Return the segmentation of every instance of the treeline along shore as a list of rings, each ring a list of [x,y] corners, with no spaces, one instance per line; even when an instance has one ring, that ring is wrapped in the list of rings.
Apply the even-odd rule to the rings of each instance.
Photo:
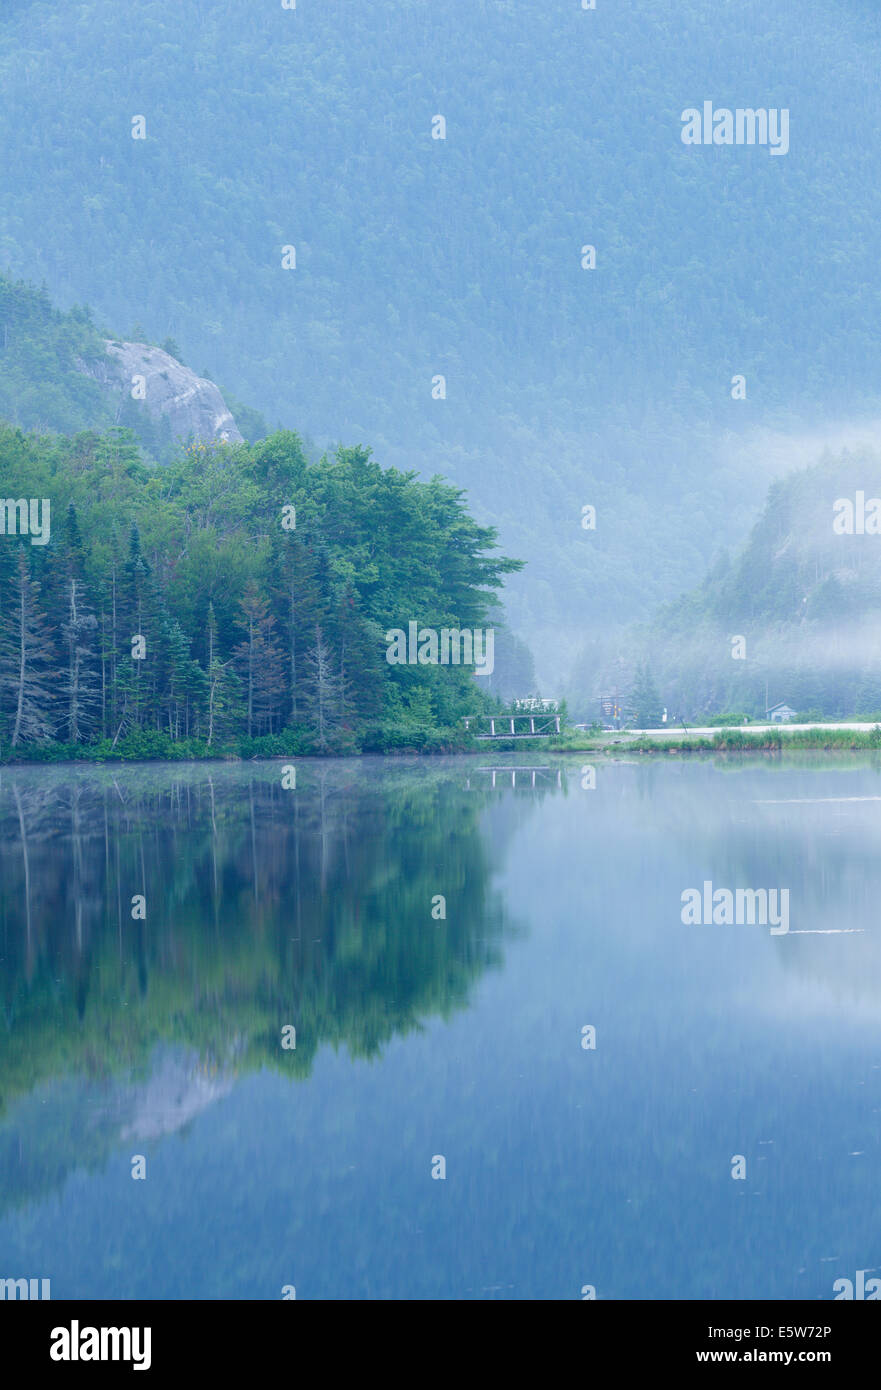
[[[191,444],[163,468],[147,462],[128,429],[43,436],[0,425],[0,760],[126,759],[348,754],[366,751],[451,751],[469,746],[463,716],[498,705],[464,664],[388,663],[386,634],[414,622],[436,629],[485,630],[500,613],[496,591],[520,563],[496,554],[496,533],[471,519],[461,491],[440,480],[380,466],[365,447],[345,448],[310,463],[298,435],[283,430],[255,444]]]

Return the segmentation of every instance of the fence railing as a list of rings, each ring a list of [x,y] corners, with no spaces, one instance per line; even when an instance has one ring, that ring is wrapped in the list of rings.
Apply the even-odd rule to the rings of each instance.
[[[560,734],[560,715],[531,712],[524,714],[509,714],[481,715],[464,716],[465,730],[472,730],[477,739],[548,737]]]

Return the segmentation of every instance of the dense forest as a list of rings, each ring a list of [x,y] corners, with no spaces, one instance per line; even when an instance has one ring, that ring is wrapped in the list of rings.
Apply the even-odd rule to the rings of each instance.
[[[576,0],[384,0],[383,5],[243,3],[239,0],[78,0],[74,6],[21,0],[0,14],[0,184],[16,196],[0,195],[0,271],[46,283],[60,305],[88,304],[121,335],[179,342],[185,361],[266,415],[325,446],[369,441],[384,462],[466,486],[475,518],[498,527],[504,549],[530,562],[509,593],[513,626],[541,655],[542,670],[564,674],[584,637],[692,586],[720,543],[744,539],[769,476],[764,459],[728,448],[760,424],[781,427],[876,409],[877,264],[881,223],[881,187],[865,178],[862,130],[879,126],[880,14],[867,4],[706,5],[705,0],[644,0],[583,11]],[[780,160],[761,150],[689,150],[679,140],[681,109],[705,99],[792,108],[792,149]],[[598,507],[596,532],[580,528],[583,505]],[[731,400],[732,374],[746,375],[746,399]],[[446,116],[446,140],[431,139],[435,114]],[[596,246],[596,269],[581,268],[584,245]],[[132,140],[132,120],[145,116],[145,139]],[[446,376],[446,399],[432,396],[435,375]],[[296,248],[296,268],[283,269],[283,247]]]
[[[352,752],[367,748],[447,746],[466,715],[490,700],[466,665],[390,665],[386,660],[386,632],[415,621],[427,627],[485,629],[497,612],[495,592],[520,563],[495,555],[495,533],[471,520],[459,491],[437,478],[427,482],[375,463],[366,448],[343,449],[310,465],[297,435],[283,431],[253,445],[191,444],[162,469],[148,462],[128,429],[42,437],[0,426],[0,474],[6,499],[49,499],[50,539],[21,535],[21,515],[6,503],[0,550],[0,748],[5,756],[191,756],[233,749],[239,752]]]

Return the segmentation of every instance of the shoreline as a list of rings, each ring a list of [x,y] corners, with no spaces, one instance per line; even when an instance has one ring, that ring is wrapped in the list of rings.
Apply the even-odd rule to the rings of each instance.
[[[209,753],[191,745],[171,745],[146,755],[142,749],[105,752],[90,757],[85,750],[78,755],[65,757],[58,746],[35,745],[18,757],[0,756],[0,769],[27,766],[88,766],[163,763],[245,764],[251,762],[341,760],[366,757],[431,759],[453,756],[491,756],[490,750],[507,755],[515,753],[618,755],[623,751],[636,754],[682,754],[731,752],[834,751],[881,751],[881,723],[829,724],[701,727],[694,729],[604,731],[596,734],[582,733],[549,738],[492,738],[458,745],[454,739],[444,740],[436,730],[437,741],[429,748],[415,743],[383,749],[371,748],[318,752],[279,747],[285,739],[274,735],[273,747],[253,752],[221,751]]]
[[[566,740],[566,748],[571,751],[616,752],[622,749],[636,753],[680,753],[734,751],[753,752],[848,750],[860,751],[881,749],[881,723],[855,723],[814,723],[798,725],[740,725],[661,730],[605,731],[601,734],[585,735],[580,741]]]

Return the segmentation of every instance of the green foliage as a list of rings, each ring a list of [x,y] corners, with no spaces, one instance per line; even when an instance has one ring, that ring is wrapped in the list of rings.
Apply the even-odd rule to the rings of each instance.
[[[266,438],[270,431],[262,414],[239,401],[234,395],[224,390],[222,394],[240,432],[245,440],[252,444]]]
[[[180,348],[176,341],[171,337],[166,337],[158,346],[165,352],[183,365],[184,365],[184,359]]]
[[[161,470],[144,462],[131,433],[123,429],[65,437],[38,437],[0,426],[0,470],[8,496],[51,498],[53,523],[50,544],[37,548],[14,536],[0,537],[0,749],[5,756],[69,757],[71,744],[99,760],[222,755],[258,756],[421,747],[442,750],[461,742],[462,716],[483,707],[490,699],[464,667],[388,664],[384,633],[415,620],[425,627],[486,628],[497,610],[495,592],[519,563],[494,555],[495,533],[470,519],[461,492],[436,478],[427,483],[374,462],[366,448],[345,449],[310,465],[297,435],[283,431],[251,446],[192,445]],[[135,637],[145,644],[144,660],[134,654]],[[296,528],[286,529],[282,520],[295,514]]]
[[[65,315],[53,308],[45,288],[37,290],[31,285],[0,277],[0,416],[28,430],[73,432],[79,429],[106,426],[116,422],[97,382],[82,369],[96,366],[105,355],[102,339],[87,309],[75,308]]]

